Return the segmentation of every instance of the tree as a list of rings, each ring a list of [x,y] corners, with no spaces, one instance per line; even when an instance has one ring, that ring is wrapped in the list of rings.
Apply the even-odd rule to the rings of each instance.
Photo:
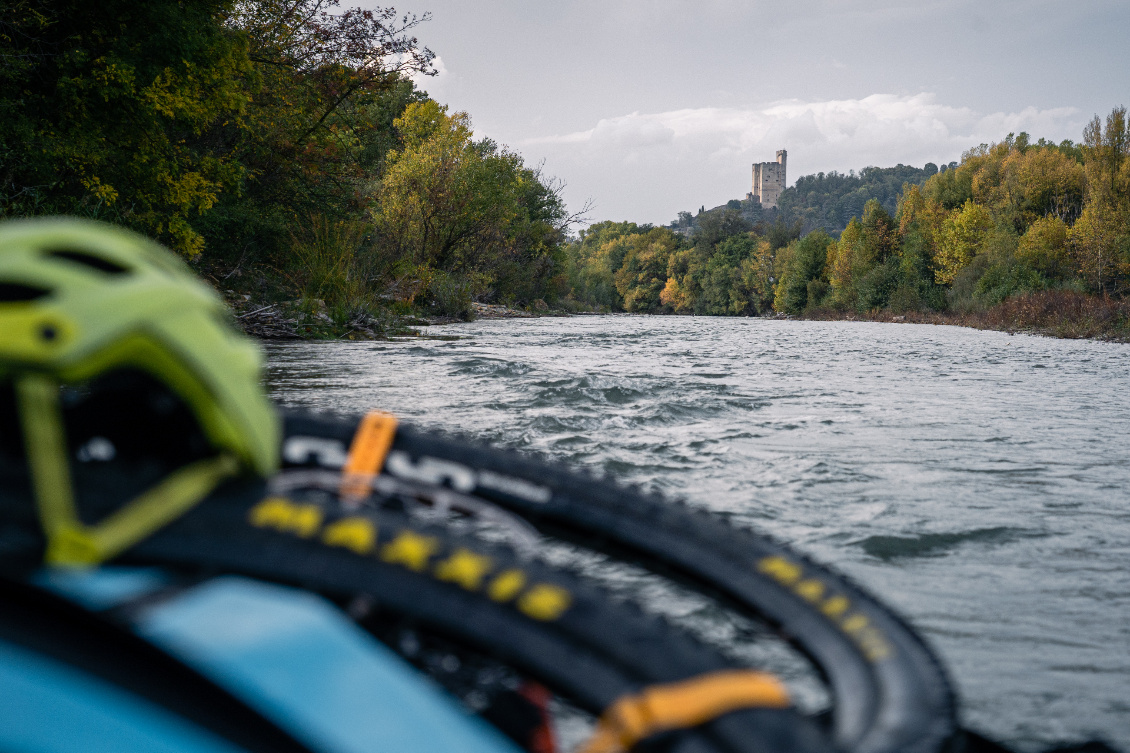
[[[783,269],[781,278],[778,283],[775,304],[776,310],[794,314],[802,313],[806,308],[821,305],[823,296],[822,292],[827,290],[825,273],[828,249],[832,239],[822,231],[816,230],[790,245],[787,254],[788,260]]]
[[[752,234],[747,233],[729,237],[717,245],[714,253],[705,264],[702,276],[700,302],[695,309],[706,314],[729,315],[747,315],[759,313],[760,295],[757,291],[759,280],[757,272],[760,266],[754,262],[750,264],[745,263],[756,255],[763,241]]]
[[[188,256],[197,255],[204,242],[191,221],[213,206],[222,192],[236,188],[245,170],[225,146],[223,134],[238,133],[248,103],[244,80],[250,69],[246,37],[219,24],[229,6],[226,0],[130,2],[115,0],[94,4],[72,0],[15,0],[5,8],[0,43],[0,207],[0,216],[67,212],[120,222],[159,238]]]
[[[542,178],[540,171],[525,167],[520,156],[486,139],[473,141],[470,120],[466,113],[448,114],[446,107],[429,100],[409,104],[402,117],[394,121],[404,147],[387,153],[385,172],[375,194],[372,216],[387,256],[408,267],[477,277],[474,294],[487,297],[516,297],[524,302],[548,295],[556,296],[565,281],[565,264],[561,249],[565,229],[570,221],[560,197],[560,187]],[[525,270],[525,277],[515,274],[515,266]]]
[[[736,210],[729,207],[701,214],[696,221],[694,238],[696,243],[703,246],[711,247],[726,238],[746,232],[752,229],[751,224]]]
[[[863,243],[863,254],[856,257],[857,263],[867,266],[877,263],[881,263],[897,253],[899,242],[896,224],[883,206],[873,198],[865,206],[861,226],[861,235]]]
[[[1082,215],[1069,232],[1069,240],[1077,271],[1094,291],[1105,291],[1116,275],[1130,271],[1127,261],[1130,256],[1130,230],[1125,213],[1119,211],[1110,202],[1092,201],[1085,206]]]
[[[1094,290],[1109,290],[1117,276],[1130,272],[1130,160],[1125,159],[1130,152],[1130,134],[1125,107],[1115,107],[1106,119],[1105,124],[1096,116],[1084,131],[1083,153],[1085,157],[1086,200],[1081,215],[1069,232],[1069,240],[1079,272]]]
[[[853,217],[841,235],[839,240],[829,244],[826,261],[831,292],[831,305],[841,310],[855,308],[856,296],[854,274],[857,265],[856,258],[863,254],[863,231],[859,220]]]
[[[303,231],[314,216],[323,216],[335,221],[354,221],[364,214],[370,185],[383,169],[386,152],[400,145],[393,122],[409,103],[425,99],[406,77],[411,73],[434,74],[432,52],[421,46],[411,32],[429,17],[399,16],[393,8],[337,10],[337,0],[239,0],[224,21],[227,30],[247,38],[251,72],[245,78],[248,103],[238,138],[229,138],[228,147],[246,170],[238,192],[228,192],[198,225],[215,249],[234,260],[249,256],[252,261],[286,269],[292,263],[292,236]]]
[[[1126,107],[1122,106],[1113,109],[1106,119],[1106,127],[1104,131],[1102,120],[1096,115],[1084,130],[1084,152],[1088,161],[1097,168],[1096,172],[1102,175],[1103,180],[1096,181],[1096,188],[1109,189],[1111,194],[1119,194],[1119,179],[1122,165],[1130,151],[1130,132],[1128,128]]]
[[[967,199],[962,208],[955,210],[944,221],[939,235],[935,277],[938,283],[946,284],[951,283],[958,272],[969,263],[979,251],[985,235],[993,226],[993,221],[988,209]]]
[[[1082,209],[1084,188],[1084,167],[1073,158],[1054,148],[1031,148],[1017,161],[1014,171],[1019,191],[1025,227],[1041,217],[1054,216],[1066,222],[1073,222],[1079,215]]]
[[[372,147],[392,130],[386,94],[396,91],[402,101],[412,90],[403,73],[431,73],[432,54],[407,33],[425,18],[398,17],[393,9],[335,11],[337,0],[154,0],[142,3],[111,0],[97,4],[67,0],[11,0],[0,22],[0,215],[61,212],[101,217],[153,235],[189,256],[198,256],[207,240],[221,251],[268,245],[275,252],[314,213],[336,220],[359,215],[365,163],[380,162]],[[285,258],[274,257],[273,265],[285,266]]]
[[[1068,244],[1069,228],[1062,218],[1055,214],[1036,220],[1019,240],[1016,257],[1051,280],[1067,277],[1072,272]]]
[[[621,267],[627,246],[616,241],[625,236],[649,232],[650,228],[645,229],[635,223],[604,221],[581,230],[577,241],[570,243],[566,250],[568,260],[571,294],[574,300],[582,304],[614,310],[622,308],[623,301],[614,283],[614,274]]]
[[[781,217],[790,222],[800,220],[805,228],[822,228],[827,232],[835,234],[842,231],[852,216],[861,216],[868,200],[877,199],[889,213],[895,211],[899,194],[905,185],[920,185],[937,171],[937,166],[920,168],[900,164],[891,168],[866,167],[857,174],[845,175],[835,172],[804,176],[797,179],[795,186],[784,190],[778,200]]]
[[[285,137],[299,149],[321,129],[329,129],[330,119],[358,92],[384,88],[411,73],[437,74],[432,65],[435,55],[408,32],[430,18],[430,14],[399,16],[395,8],[352,8],[336,14],[331,11],[340,5],[339,0],[239,0],[227,20],[228,26],[245,34],[249,42],[250,59],[260,66],[260,74],[270,88],[262,93],[284,97],[301,96],[304,106],[293,110],[298,116],[287,124],[293,131]]]
[[[615,285],[623,300],[625,310],[633,312],[653,312],[661,308],[660,295],[667,285],[667,271],[670,257],[677,247],[677,236],[666,228],[654,228],[646,234],[629,236],[617,241],[627,246],[622,265],[615,275]]]

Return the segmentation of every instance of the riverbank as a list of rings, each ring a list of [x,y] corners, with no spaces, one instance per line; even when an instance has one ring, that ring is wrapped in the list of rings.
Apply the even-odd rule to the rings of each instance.
[[[430,316],[414,312],[402,313],[384,308],[377,314],[362,310],[335,316],[322,300],[304,301],[299,300],[264,303],[253,300],[250,295],[224,291],[226,300],[232,311],[236,322],[247,335],[266,340],[385,340],[393,338],[425,336],[418,328],[460,323],[467,320],[449,316]],[[570,316],[568,312],[543,307],[527,310],[492,304],[472,303],[472,320],[486,320]]]
[[[850,320],[954,325],[979,329],[1031,334],[1067,339],[1092,339],[1117,342],[1130,342],[1130,301],[1069,291],[1058,290],[1037,292],[1015,296],[993,307],[979,311],[955,312],[923,312],[907,311],[896,313],[888,309],[864,314],[849,314],[831,309],[816,309],[796,318],[819,321]]]
[[[1130,342],[1130,301],[1067,291],[1042,291],[1013,297],[996,306],[980,311],[955,312],[879,310],[863,314],[819,308],[797,316],[778,314],[776,318],[822,321],[865,321],[946,325],[1007,332],[1032,334],[1065,339],[1092,339],[1117,342]],[[335,318],[322,301],[288,301],[266,304],[254,301],[248,296],[229,293],[227,299],[239,326],[249,335],[266,340],[383,340],[393,338],[425,336],[421,328],[461,323],[467,320],[448,316],[429,316],[414,312],[404,314],[384,309],[377,316],[363,310]],[[494,304],[472,303],[473,320],[524,319],[546,317],[564,317],[594,313],[537,307],[529,310]]]

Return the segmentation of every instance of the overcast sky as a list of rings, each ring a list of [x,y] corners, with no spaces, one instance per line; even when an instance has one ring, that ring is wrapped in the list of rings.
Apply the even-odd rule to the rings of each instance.
[[[750,191],[752,162],[773,160],[776,149],[788,149],[788,183],[813,172],[960,160],[961,151],[1024,129],[1035,137],[1079,140],[1086,120],[1130,101],[1130,0],[949,0],[412,0],[397,10],[433,14],[417,31],[421,42],[436,52],[440,76],[420,83],[435,99],[471,114],[476,133],[510,146],[567,183],[565,197],[574,211],[590,198],[595,205],[591,218],[667,223],[680,211],[715,206]]]

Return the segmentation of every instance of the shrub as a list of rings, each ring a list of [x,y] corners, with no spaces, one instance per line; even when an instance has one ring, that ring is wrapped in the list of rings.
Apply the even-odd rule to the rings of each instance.
[[[304,300],[323,300],[329,308],[355,307],[374,298],[374,291],[370,290],[366,270],[367,260],[361,249],[366,235],[366,227],[358,222],[332,221],[320,215],[311,217],[304,233],[291,235],[288,276],[298,295]]]
[[[858,279],[856,283],[857,299],[857,307],[860,312],[865,312],[880,308],[886,307],[900,282],[899,261],[897,257],[892,256],[882,263],[874,266]]]
[[[471,281],[466,277],[458,276],[443,270],[436,270],[432,276],[427,289],[424,303],[427,311],[435,315],[453,317],[466,321],[474,320],[474,311],[471,295]]]
[[[1020,239],[1017,251],[1018,258],[1050,279],[1056,279],[1066,276],[1070,271],[1070,260],[1068,248],[1068,228],[1065,222],[1057,217],[1044,217],[1035,221]]]

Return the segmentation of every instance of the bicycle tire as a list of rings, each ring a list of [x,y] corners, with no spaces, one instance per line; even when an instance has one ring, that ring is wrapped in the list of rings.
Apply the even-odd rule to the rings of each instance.
[[[735,666],[720,654],[637,609],[615,603],[575,577],[516,557],[511,551],[472,538],[453,536],[446,526],[419,526],[405,515],[386,510],[350,509],[330,501],[318,505],[285,501],[308,510],[318,507],[316,530],[255,520],[257,508],[281,501],[264,498],[262,485],[238,481],[224,486],[201,504],[115,559],[114,564],[162,566],[193,578],[232,573],[307,589],[343,602],[360,595],[399,615],[407,616],[437,633],[493,655],[597,716],[620,697],[636,694],[649,686],[691,679]],[[665,749],[682,753],[813,753],[830,749],[827,739],[815,723],[790,708],[750,708],[728,713],[699,727],[665,734]],[[435,539],[435,547],[423,569],[382,558],[329,542],[326,532],[342,521],[370,521],[385,548],[404,534]],[[449,562],[457,549],[491,560],[491,574],[521,571],[526,589],[500,601],[489,598],[485,590],[439,579],[434,563]],[[552,619],[534,616],[535,607],[523,608],[523,599],[540,586],[568,594],[568,606]],[[39,535],[30,504],[20,505],[25,533]],[[87,495],[85,511],[96,518],[106,511],[96,495]],[[43,552],[24,552],[25,563]],[[12,505],[3,517],[13,522]]]
[[[833,698],[833,738],[838,748],[856,753],[938,753],[960,744],[954,692],[941,662],[905,621],[850,579],[765,535],[736,527],[703,511],[572,472],[531,457],[401,425],[383,472],[402,478],[444,483],[515,512],[546,534],[634,562],[723,600],[740,612],[772,626],[824,674]],[[352,437],[357,421],[291,413],[284,416],[290,463],[333,465]]]

